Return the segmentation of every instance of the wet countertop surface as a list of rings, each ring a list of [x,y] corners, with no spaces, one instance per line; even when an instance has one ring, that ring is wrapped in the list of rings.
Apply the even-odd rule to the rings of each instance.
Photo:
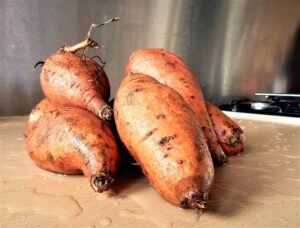
[[[209,207],[205,213],[201,214],[195,210],[185,210],[170,204],[161,198],[157,192],[150,186],[142,174],[133,169],[123,169],[113,189],[105,193],[95,193],[83,176],[66,176],[45,171],[35,166],[26,153],[23,134],[25,129],[26,117],[0,118],[0,227],[100,227],[104,226],[121,227],[196,227],[204,226],[222,227],[248,227],[277,226],[300,227],[300,119],[235,113],[228,113],[245,131],[247,139],[244,152],[240,156],[230,157],[228,165],[216,168],[216,175],[209,202]]]

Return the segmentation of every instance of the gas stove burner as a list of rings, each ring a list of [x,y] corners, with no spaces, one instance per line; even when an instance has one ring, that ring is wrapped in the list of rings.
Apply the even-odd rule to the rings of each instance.
[[[251,106],[252,109],[259,110],[264,110],[270,107],[271,103],[269,102],[250,102]]]
[[[246,98],[237,98],[232,100],[229,104],[222,105],[219,107],[223,110],[238,112],[256,113],[263,114],[277,115],[286,116],[300,117],[300,94],[283,94],[257,93],[255,95],[261,96],[265,96],[265,98],[269,100],[266,101],[250,100]]]

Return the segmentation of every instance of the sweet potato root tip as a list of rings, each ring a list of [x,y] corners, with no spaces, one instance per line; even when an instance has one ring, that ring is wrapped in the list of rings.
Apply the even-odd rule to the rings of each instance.
[[[99,117],[105,121],[110,121],[112,120],[113,112],[110,106],[108,105],[102,105],[104,106],[100,107],[99,112]]]
[[[227,156],[226,156],[224,152],[223,151],[221,155],[221,160],[220,158],[218,159],[214,158],[216,157],[212,157],[213,161],[216,166],[222,166],[227,164],[228,162]]]
[[[207,202],[205,198],[205,194],[189,194],[188,196],[184,197],[180,203],[180,207],[184,208],[199,209],[201,210],[206,209],[207,205]]]
[[[113,181],[113,180],[109,175],[109,173],[105,172],[107,173],[101,173],[93,176],[91,180],[91,186],[94,190],[95,192],[99,192],[101,193],[108,190],[110,188]]]

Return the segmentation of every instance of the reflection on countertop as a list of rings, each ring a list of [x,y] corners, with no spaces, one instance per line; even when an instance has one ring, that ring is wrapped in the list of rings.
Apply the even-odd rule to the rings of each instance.
[[[228,165],[216,168],[216,175],[210,198],[208,211],[200,215],[196,210],[185,210],[172,205],[162,199],[159,195],[149,184],[143,175],[132,165],[124,167],[113,189],[105,193],[95,193],[83,176],[69,176],[51,173],[38,168],[26,154],[23,134],[25,129],[26,117],[0,117],[0,227],[9,226],[76,227],[100,227],[104,226],[141,227],[197,227],[201,226],[230,227],[293,226],[300,227],[300,118],[265,116],[252,114],[228,113],[242,127],[246,134],[247,140],[244,153],[239,156],[231,157]]]

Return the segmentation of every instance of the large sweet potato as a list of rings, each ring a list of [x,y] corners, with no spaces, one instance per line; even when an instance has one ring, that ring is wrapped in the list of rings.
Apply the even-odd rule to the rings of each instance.
[[[129,72],[146,74],[153,77],[161,83],[169,86],[179,93],[194,112],[198,120],[202,127],[202,129],[206,138],[207,144],[214,160],[218,164],[226,163],[226,157],[220,145],[214,131],[209,117],[207,111],[201,88],[196,78],[189,68],[182,59],[175,55],[162,49],[142,49],[133,53],[130,57],[130,59],[126,67],[126,76]]]
[[[140,74],[129,74],[122,82],[116,94],[114,106],[114,116],[118,132],[122,141],[140,166],[148,179],[154,187],[165,199],[174,204],[186,208],[204,208],[214,175],[214,169],[211,157],[199,123],[195,115],[177,92],[171,88],[160,83],[152,77]]]
[[[112,116],[112,112],[110,107],[105,103],[108,101],[110,94],[110,87],[108,79],[103,69],[92,59],[84,59],[80,56],[76,54],[62,50],[59,50],[48,58],[43,65],[40,77],[41,84],[44,94],[52,103],[60,105],[70,105],[80,107],[90,111],[104,120],[110,120]]]
[[[110,186],[116,173],[119,155],[114,137],[108,125],[102,120],[98,118],[93,114],[80,108],[74,107],[56,107],[47,100],[43,99],[32,111],[27,124],[26,134],[26,150],[37,166],[50,171],[66,174],[78,174],[83,173],[88,179],[94,190],[100,192],[107,190]]]

